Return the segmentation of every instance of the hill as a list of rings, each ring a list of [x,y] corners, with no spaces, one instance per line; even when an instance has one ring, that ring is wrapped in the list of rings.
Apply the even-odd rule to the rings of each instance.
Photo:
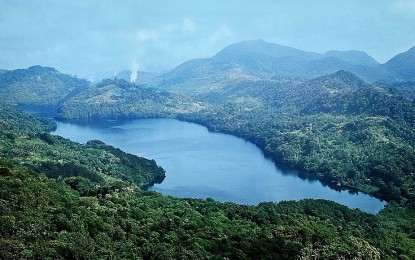
[[[89,85],[88,81],[76,78],[59,72],[53,68],[38,66],[33,66],[26,69],[22,69],[0,72],[0,100],[9,104],[28,105],[44,105],[57,107],[62,102],[65,97],[72,95],[81,89],[85,88]]]
[[[93,86],[64,103],[61,109],[61,117],[68,118],[97,117],[98,118],[174,117],[184,120],[193,121],[207,126],[211,129],[233,134],[251,141],[259,146],[268,155],[278,162],[303,171],[304,176],[319,179],[328,185],[362,191],[390,201],[394,201],[413,206],[415,195],[410,187],[415,183],[415,179],[411,172],[415,171],[415,133],[414,129],[415,111],[411,101],[397,92],[387,90],[367,83],[352,73],[345,71],[339,71],[332,74],[321,76],[310,80],[288,79],[261,80],[257,78],[240,79],[222,85],[217,88],[204,88],[204,91],[191,93],[191,98],[184,99],[182,95],[148,89],[120,80],[108,80]]]
[[[131,83],[122,79],[107,79],[89,86],[66,100],[59,108],[60,117],[68,119],[79,118],[135,118],[162,117],[167,117],[174,113],[179,113],[182,111],[190,111],[198,109],[198,105],[191,102],[183,97],[179,99],[177,95],[168,92],[151,89]]]
[[[384,64],[384,67],[388,70],[394,73],[395,80],[402,81],[415,81],[415,46],[403,53],[397,55]]]
[[[415,179],[411,172],[415,171],[414,157],[415,147],[415,133],[414,129],[415,111],[411,100],[394,91],[389,91],[366,83],[351,73],[343,71],[302,82],[296,81],[288,81],[284,83],[276,81],[248,81],[237,84],[219,91],[199,96],[203,101],[213,104],[198,112],[178,115],[181,119],[193,121],[207,126],[213,130],[234,134],[255,143],[276,161],[304,171],[305,176],[319,179],[331,186],[345,187],[366,192],[387,200],[393,200],[412,205],[415,195],[408,184],[415,183]]]
[[[60,137],[48,134],[47,131],[51,131],[55,126],[52,122],[33,117],[8,106],[0,103],[0,158],[16,164],[24,165],[28,169],[40,173],[52,178],[59,178],[82,177],[78,181],[85,179],[102,185],[106,183],[111,183],[121,179],[130,185],[138,187],[144,187],[163,180],[164,178],[164,171],[155,164],[155,162],[127,154],[117,149],[107,145],[99,141],[90,141],[84,145],[76,143]]]
[[[180,93],[199,92],[206,92],[220,87],[230,82],[235,82],[241,79],[254,79],[259,78],[240,65],[229,62],[225,62],[208,59],[196,59],[185,62],[172,70],[155,78],[146,85],[155,88],[172,91],[176,91]]]

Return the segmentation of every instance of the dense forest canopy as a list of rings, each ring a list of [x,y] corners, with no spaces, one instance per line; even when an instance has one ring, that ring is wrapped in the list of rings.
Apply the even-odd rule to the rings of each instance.
[[[412,259],[415,255],[414,212],[394,203],[390,204],[376,216],[323,200],[303,200],[298,202],[262,203],[257,206],[244,206],[231,203],[219,203],[212,200],[181,199],[163,196],[154,192],[143,192],[139,186],[162,180],[164,173],[155,163],[126,153],[97,141],[82,145],[48,134],[53,124],[34,118],[5,105],[1,105],[1,122],[2,148],[9,148],[13,151],[2,150],[0,161],[0,256],[5,259],[44,258],[58,259],[69,258],[83,259],[122,258],[196,258],[200,259],[216,257],[235,258],[282,258],[286,259],[315,257],[322,258],[359,258],[372,259],[389,258]],[[39,162],[40,158],[49,162],[46,166]]]
[[[375,259],[384,258],[413,259],[415,255],[415,117],[413,73],[413,49],[398,55],[385,64],[379,64],[365,53],[354,51],[346,52],[332,51],[321,55],[263,41],[248,41],[228,46],[212,58],[188,61],[163,74],[145,74],[145,80],[129,82],[125,71],[117,77],[92,83],[61,73],[53,68],[35,66],[25,69],[0,71],[0,99],[7,104],[0,103],[0,215],[0,256],[7,259],[36,258],[258,258],[354,258]],[[53,122],[31,116],[10,106],[10,104],[43,106],[52,109],[63,119],[103,119],[165,117],[195,122],[214,130],[239,136],[254,143],[276,162],[299,170],[304,177],[316,179],[332,187],[364,192],[387,201],[388,205],[378,215],[371,215],[323,200],[304,200],[295,202],[263,203],[255,207],[216,202],[212,200],[180,199],[144,191],[147,186],[163,181],[166,172],[153,161],[131,155],[97,140],[79,144],[48,133],[56,127]]]

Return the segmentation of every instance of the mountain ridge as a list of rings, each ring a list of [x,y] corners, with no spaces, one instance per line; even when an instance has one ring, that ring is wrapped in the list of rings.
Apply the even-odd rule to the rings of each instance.
[[[168,72],[157,77],[150,85],[164,89],[179,90],[200,90],[219,87],[226,85],[226,71],[240,71],[239,75],[233,77],[247,78],[268,79],[283,77],[302,78],[309,79],[343,70],[349,71],[369,82],[384,81],[406,81],[415,80],[415,72],[413,73],[415,66],[411,61],[415,47],[404,53],[399,54],[385,64],[381,64],[368,54],[359,50],[341,51],[333,50],[323,53],[309,52],[286,46],[267,42],[263,40],[251,40],[231,44],[226,47],[210,58],[196,59],[184,62]],[[192,82],[202,79],[204,79],[203,84],[186,84],[183,82]],[[401,64],[407,64],[403,70]]]
[[[415,79],[415,46],[406,51],[395,56],[383,65],[383,66],[394,73],[397,79],[397,81],[414,81]]]

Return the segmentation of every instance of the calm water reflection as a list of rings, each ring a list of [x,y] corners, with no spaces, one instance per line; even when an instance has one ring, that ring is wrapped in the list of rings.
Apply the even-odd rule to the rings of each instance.
[[[169,119],[144,119],[142,120],[92,122],[88,124],[81,124],[57,122],[58,127],[54,133],[78,142],[84,143],[92,139],[98,139],[133,154],[153,159],[166,170],[166,177],[163,183],[156,185],[150,189],[169,195],[180,197],[203,198],[209,197],[221,201],[229,201],[244,204],[255,204],[266,201],[298,200],[305,198],[318,198],[331,200],[353,208],[358,208],[367,212],[376,213],[386,204],[366,194],[352,194],[346,191],[335,191],[317,181],[305,180],[298,177],[296,171],[279,169],[271,160],[264,157],[263,153],[254,145],[239,138],[225,134],[209,132],[205,127],[196,124]]]

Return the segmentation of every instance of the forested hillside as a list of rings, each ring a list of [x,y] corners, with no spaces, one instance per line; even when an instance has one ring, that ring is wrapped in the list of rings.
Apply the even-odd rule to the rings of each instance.
[[[50,135],[47,131],[54,129],[54,124],[48,121],[38,119],[13,109],[0,103],[0,157],[10,162],[22,165],[35,172],[42,173],[51,178],[62,178],[65,180],[72,177],[76,177],[76,181],[79,182],[102,184],[116,182],[121,180],[133,186],[144,187],[154,183],[161,182],[164,178],[164,170],[158,167],[155,162],[141,158],[125,153],[120,150],[107,145],[98,140],[90,141],[84,145],[73,142],[58,136]]]
[[[65,119],[170,117],[202,124],[212,130],[232,134],[253,142],[277,163],[299,170],[301,177],[319,180],[333,188],[364,192],[388,201],[387,207],[375,216],[325,201],[305,200],[297,202],[263,203],[257,206],[246,206],[229,203],[222,204],[209,200],[178,199],[151,192],[143,192],[143,188],[163,180],[164,172],[155,162],[129,154],[96,140],[81,145],[47,133],[56,127],[51,122],[35,118],[5,105],[0,104],[0,215],[0,258],[161,258],[266,258],[305,259],[312,258],[413,259],[415,255],[415,91],[411,76],[413,49],[397,56],[385,64],[379,64],[363,52],[329,52],[323,55],[258,41],[230,45],[213,58],[189,61],[162,75],[152,78],[143,86],[117,78],[105,80],[93,84],[58,72],[54,69],[35,66],[25,70],[0,70],[0,99],[11,104],[48,106],[58,110],[60,117]],[[369,83],[360,77],[381,81]]]
[[[415,184],[415,109],[410,99],[394,90],[369,84],[348,71],[340,71],[335,73],[308,80],[293,79],[251,80],[228,81],[220,87],[203,87],[201,91],[181,90],[182,94],[176,94],[143,88],[124,81],[105,81],[66,101],[61,108],[61,116],[65,118],[75,118],[96,117],[100,118],[172,117],[195,122],[205,125],[214,130],[230,133],[242,137],[255,143],[278,163],[285,164],[300,170],[304,176],[318,179],[335,188],[362,191],[388,201],[396,201],[414,207],[415,195],[413,188]],[[154,100],[154,103],[142,103],[141,100]],[[183,99],[184,94],[189,98]]]
[[[193,121],[206,125],[211,129],[238,135],[255,143],[277,162],[287,164],[303,171],[304,175],[313,178],[317,178],[334,187],[356,189],[390,201],[394,200],[414,206],[415,164],[415,133],[414,129],[415,111],[411,101],[393,90],[389,91],[369,85],[349,72],[340,71],[334,74],[320,77],[303,83],[293,81],[286,83],[266,81],[253,81],[233,86],[232,91],[220,91],[218,95],[213,92],[201,97],[208,101],[220,95],[222,101],[219,105],[211,106],[196,113],[179,115],[179,118]]]
[[[182,111],[193,111],[198,109],[198,105],[191,102],[188,98],[164,91],[160,91],[133,84],[122,79],[107,79],[90,86],[64,102],[59,109],[60,117],[67,119],[80,118],[132,118],[167,117]]]
[[[0,91],[1,101],[11,104],[32,105],[56,107],[61,103],[64,98],[69,97],[81,89],[85,88],[90,84],[88,81],[76,78],[59,72],[53,68],[38,66],[33,66],[26,69],[22,69],[0,72]]]
[[[392,203],[376,216],[323,200],[305,200],[297,202],[262,203],[258,206],[244,206],[231,203],[219,203],[212,200],[180,199],[163,196],[154,192],[143,192],[139,188],[143,183],[134,176],[138,175],[150,182],[159,179],[164,172],[154,163],[122,152],[97,141],[82,146],[46,133],[53,126],[1,104],[1,119],[2,149],[0,163],[0,259],[62,259],[67,258],[82,259],[181,258],[185,259],[226,258],[279,258],[288,259],[317,257],[322,258],[355,258],[372,259],[389,258],[410,259],[415,256],[414,212]],[[37,167],[43,160],[52,162],[54,167]],[[71,167],[65,167],[69,161],[73,162]]]

